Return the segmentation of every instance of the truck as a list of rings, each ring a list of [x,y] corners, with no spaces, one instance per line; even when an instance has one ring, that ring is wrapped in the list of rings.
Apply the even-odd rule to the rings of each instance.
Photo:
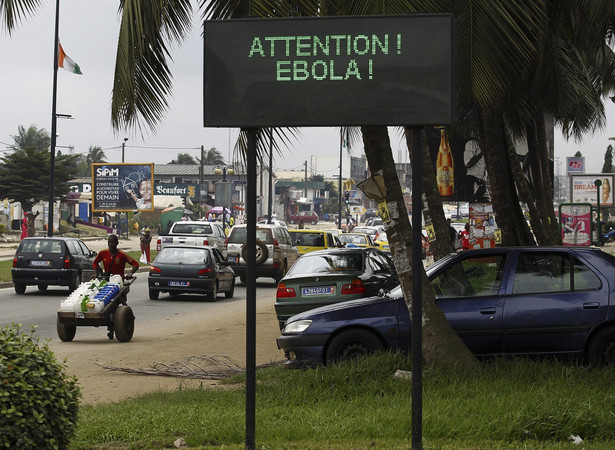
[[[226,236],[221,224],[215,222],[201,221],[193,221],[181,220],[173,223],[167,233],[158,237],[156,249],[159,251],[166,246],[209,246],[218,248],[226,258],[225,242]]]

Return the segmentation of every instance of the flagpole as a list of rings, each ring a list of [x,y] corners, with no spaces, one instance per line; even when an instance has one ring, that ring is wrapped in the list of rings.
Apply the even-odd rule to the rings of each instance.
[[[54,196],[55,174],[55,156],[57,127],[56,126],[57,118],[56,109],[57,87],[58,58],[59,38],[59,6],[60,0],[56,0],[55,28],[54,41],[53,85],[52,94],[52,117],[51,132],[50,155],[49,182],[48,217],[48,231],[47,236],[52,237],[53,235],[54,211]]]

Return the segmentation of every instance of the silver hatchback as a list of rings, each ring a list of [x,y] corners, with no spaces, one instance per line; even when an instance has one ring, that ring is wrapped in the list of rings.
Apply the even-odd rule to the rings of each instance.
[[[256,231],[256,277],[271,277],[277,282],[283,278],[299,256],[299,251],[293,243],[290,235],[286,227],[269,224],[258,224]],[[243,283],[246,279],[246,264],[247,250],[246,246],[247,236],[247,226],[243,225],[237,225],[232,228],[226,241],[227,261]]]

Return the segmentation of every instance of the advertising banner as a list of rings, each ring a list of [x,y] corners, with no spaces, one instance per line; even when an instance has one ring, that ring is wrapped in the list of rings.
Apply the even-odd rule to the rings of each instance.
[[[180,196],[184,198],[190,198],[191,201],[196,202],[200,202],[200,184],[162,183],[156,183],[154,186],[154,195],[175,196]]]
[[[591,237],[592,205],[588,203],[582,204],[581,203],[575,204],[567,203],[560,205],[559,212],[559,219],[561,227],[561,236],[563,245],[570,246],[591,246]]]
[[[495,235],[496,229],[496,224],[494,218],[493,205],[489,203],[480,204],[471,202],[469,216],[471,228],[470,237],[470,248],[491,248],[495,247],[496,239]]]
[[[575,175],[571,174],[570,179],[571,203],[588,203],[594,206],[598,206],[598,190],[595,181],[601,180],[600,193],[600,206],[613,206],[613,181],[615,174],[595,174]]]
[[[97,212],[115,212],[139,210],[144,211],[153,211],[154,207],[152,187],[153,183],[154,163],[134,163],[100,164],[92,164],[92,211]]]

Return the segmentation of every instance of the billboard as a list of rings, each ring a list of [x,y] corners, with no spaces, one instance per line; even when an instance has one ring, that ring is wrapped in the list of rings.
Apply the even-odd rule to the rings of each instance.
[[[154,207],[152,185],[153,187],[154,163],[133,163],[101,164],[92,164],[92,211],[97,212],[114,212],[139,210],[144,211],[153,211]]]
[[[455,30],[453,16],[449,14],[414,14],[402,16],[372,16],[260,19],[240,19],[204,21],[204,127],[329,126],[364,125],[439,125],[453,123],[455,110]]]
[[[567,157],[567,174],[576,173],[585,173],[585,157]]]
[[[570,174],[570,181],[571,203],[588,203],[594,206],[598,206],[598,189],[595,183],[597,179],[601,181],[600,192],[600,206],[613,206],[613,183],[615,174],[592,174],[578,175]]]
[[[561,227],[561,236],[563,245],[568,246],[591,246],[592,212],[592,208],[591,204],[573,204],[567,203],[560,205],[560,215],[559,219]]]

